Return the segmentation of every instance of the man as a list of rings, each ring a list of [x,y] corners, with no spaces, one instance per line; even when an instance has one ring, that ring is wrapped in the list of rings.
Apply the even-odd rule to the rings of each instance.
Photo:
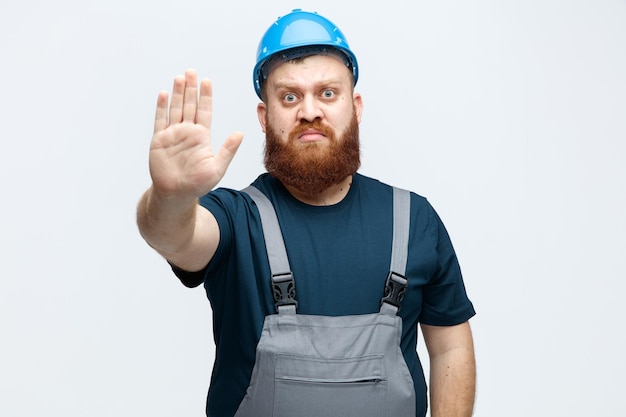
[[[267,415],[389,415],[377,407],[375,390],[408,391],[401,409],[417,416],[426,415],[426,385],[416,349],[418,322],[421,327],[430,358],[430,396],[432,417],[470,416],[474,405],[475,371],[472,337],[468,321],[475,313],[467,297],[457,260],[443,223],[425,199],[410,193],[410,221],[404,274],[397,274],[404,286],[384,288],[393,252],[395,216],[392,187],[357,173],[360,164],[358,131],[363,105],[361,95],[353,90],[358,78],[358,64],[342,33],[327,18],[296,9],[270,27],[260,42],[254,74],[254,87],[262,102],[257,106],[258,119],[266,136],[265,165],[268,171],[252,183],[274,208],[282,233],[270,233],[272,238],[282,234],[297,292],[273,296],[265,219],[260,219],[261,202],[251,198],[252,193],[216,188],[243,139],[240,132],[231,134],[216,154],[211,147],[212,86],[209,80],[198,81],[193,69],[175,79],[168,112],[168,93],[159,93],[154,132],[150,150],[150,170],[153,182],[138,204],[138,224],[143,238],[169,262],[177,276],[190,288],[203,283],[212,306],[216,355],[207,402],[207,416],[232,416]],[[401,349],[399,373],[408,377],[398,385],[369,359],[384,355],[367,355],[348,371],[358,373],[372,365],[371,378],[349,377],[342,380],[321,375],[294,382],[289,376],[283,386],[272,380],[282,369],[270,370],[270,394],[254,394],[266,384],[259,381],[260,350],[272,328],[263,323],[276,314],[282,301],[288,300],[299,317],[356,323],[362,317],[374,317],[386,307],[385,297],[401,294],[392,308],[402,336],[394,343]],[[337,372],[350,360],[341,349],[336,358],[300,356],[312,360],[309,372],[320,372],[322,361],[329,359],[328,372]],[[315,350],[333,349],[338,340],[329,340],[323,331],[309,339]],[[285,352],[269,352],[273,358]],[[341,413],[334,407],[345,406]]]

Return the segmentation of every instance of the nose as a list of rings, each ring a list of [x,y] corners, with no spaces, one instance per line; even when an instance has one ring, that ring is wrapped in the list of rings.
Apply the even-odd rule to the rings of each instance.
[[[322,119],[323,113],[320,104],[314,96],[307,94],[303,99],[300,104],[298,114],[298,118],[301,120],[305,120],[311,122],[319,118]]]

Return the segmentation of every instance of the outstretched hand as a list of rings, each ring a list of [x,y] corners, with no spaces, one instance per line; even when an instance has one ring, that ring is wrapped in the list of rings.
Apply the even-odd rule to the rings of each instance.
[[[212,83],[207,78],[201,81],[199,91],[196,72],[190,69],[185,72],[185,76],[175,77],[168,115],[168,94],[165,90],[159,93],[157,104],[154,129],[150,150],[149,162],[154,191],[164,196],[188,199],[195,199],[212,190],[223,177],[243,138],[241,132],[234,132],[228,137],[218,152],[214,154],[211,142],[212,100]]]

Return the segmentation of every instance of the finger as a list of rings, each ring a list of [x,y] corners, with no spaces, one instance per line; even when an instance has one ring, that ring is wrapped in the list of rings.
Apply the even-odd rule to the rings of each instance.
[[[202,79],[200,86],[200,94],[196,116],[196,123],[200,124],[208,128],[212,127],[211,126],[212,116],[212,85],[211,81],[207,79]]]
[[[154,129],[154,133],[160,132],[166,128],[168,123],[167,116],[168,95],[168,91],[161,91],[158,96],[155,116]]]
[[[218,152],[215,158],[216,163],[218,172],[223,176],[242,142],[243,138],[243,134],[240,132],[234,132],[227,138]]]
[[[185,78],[182,76],[177,76],[174,80],[172,91],[172,95],[170,104],[169,119],[169,124],[178,123],[182,122],[183,102],[184,98]]]
[[[196,71],[192,69],[188,69],[185,73],[185,87],[184,92],[183,115],[183,121],[190,122],[195,122],[196,118],[196,113],[198,97],[197,80],[197,75]]]

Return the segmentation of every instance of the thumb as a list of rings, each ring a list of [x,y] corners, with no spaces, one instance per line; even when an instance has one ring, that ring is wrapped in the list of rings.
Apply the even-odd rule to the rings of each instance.
[[[243,135],[241,132],[237,131],[231,134],[225,141],[216,155],[215,158],[217,165],[218,172],[223,176],[236,153],[243,140]]]

